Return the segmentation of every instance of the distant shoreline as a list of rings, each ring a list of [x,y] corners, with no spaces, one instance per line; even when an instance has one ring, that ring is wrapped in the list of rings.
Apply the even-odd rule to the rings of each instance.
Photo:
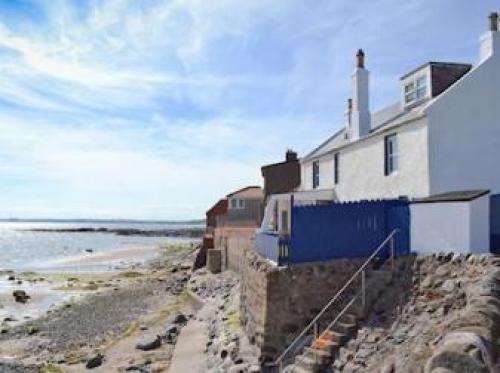
[[[22,218],[0,218],[0,222],[27,223],[91,223],[124,224],[160,224],[183,225],[202,225],[206,223],[205,219],[183,220],[145,220],[123,219],[93,219],[85,218],[65,219],[49,218],[45,219],[41,218],[30,218],[26,219]]]
[[[109,228],[101,227],[97,228],[89,227],[80,227],[78,228],[43,228],[19,229],[19,231],[36,232],[59,233],[105,233],[114,234],[120,236],[132,236],[155,237],[177,237],[198,238],[202,238],[204,230],[203,227],[195,228],[171,228],[156,230],[144,230],[133,228]]]

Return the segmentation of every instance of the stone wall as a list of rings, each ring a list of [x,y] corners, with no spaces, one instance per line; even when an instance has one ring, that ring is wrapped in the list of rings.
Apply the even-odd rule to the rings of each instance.
[[[275,267],[251,251],[248,251],[244,268],[242,272],[241,295],[241,318],[250,340],[258,346],[265,357],[277,357],[336,293],[362,264],[363,260],[337,260],[328,262],[297,265],[286,267]]]
[[[217,273],[221,272],[221,251],[217,249],[210,249],[208,250],[207,251],[207,267],[209,271],[213,273]]]
[[[240,274],[244,263],[244,259],[247,251],[252,247],[255,234],[256,227],[252,225],[247,226],[229,226],[217,227],[214,232],[214,244],[216,248],[221,250],[222,254],[222,269],[224,270],[228,269]]]

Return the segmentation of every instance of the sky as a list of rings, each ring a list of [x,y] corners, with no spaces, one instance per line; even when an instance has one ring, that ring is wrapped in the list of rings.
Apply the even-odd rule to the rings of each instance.
[[[356,49],[364,48],[370,75],[370,103],[372,112],[398,100],[400,93],[399,76],[428,61],[477,62],[479,36],[487,29],[487,14],[500,8],[497,0],[333,0],[73,0],[0,0],[0,218],[80,218],[191,219],[204,217],[204,212],[219,198],[242,186],[262,184],[260,166],[283,160],[286,149],[291,148],[303,156],[342,126],[345,101],[350,95],[350,81]]]

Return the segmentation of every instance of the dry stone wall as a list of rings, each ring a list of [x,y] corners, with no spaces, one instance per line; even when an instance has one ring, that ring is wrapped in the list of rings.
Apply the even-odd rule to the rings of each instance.
[[[241,313],[243,323],[250,338],[261,350],[263,357],[273,358],[283,351],[345,283],[364,261],[360,260],[337,260],[328,262],[297,265],[286,267],[277,267],[271,264],[253,252],[249,251],[246,256],[246,264],[242,274],[241,297]]]

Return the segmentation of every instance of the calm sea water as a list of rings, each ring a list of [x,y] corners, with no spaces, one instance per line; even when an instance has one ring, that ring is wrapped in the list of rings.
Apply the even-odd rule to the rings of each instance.
[[[96,253],[139,247],[155,247],[168,243],[186,243],[193,242],[193,239],[178,237],[158,237],[120,236],[109,233],[70,233],[48,232],[31,232],[26,230],[38,228],[51,229],[78,228],[88,227],[97,228],[132,228],[144,230],[158,230],[162,229],[199,227],[200,225],[165,223],[145,223],[61,222],[0,222],[0,269],[26,270],[51,268],[53,263],[61,259],[82,256],[89,249]]]

